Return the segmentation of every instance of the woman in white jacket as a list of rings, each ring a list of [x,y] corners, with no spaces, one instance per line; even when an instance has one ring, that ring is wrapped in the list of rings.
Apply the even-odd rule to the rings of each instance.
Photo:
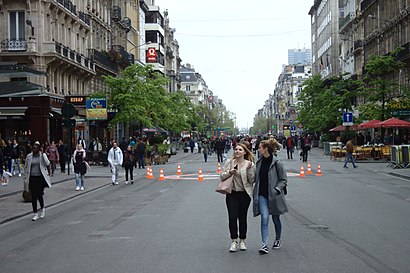
[[[238,244],[240,250],[243,251],[247,250],[245,242],[247,231],[247,218],[248,210],[253,192],[252,188],[255,172],[254,155],[243,143],[238,143],[235,148],[233,158],[227,161],[224,167],[223,173],[220,176],[221,180],[226,180],[229,176],[233,176],[233,186],[232,193],[226,195],[226,203],[228,212],[230,236],[232,241],[229,251],[235,253],[238,249]],[[238,220],[239,222],[239,244],[238,241]]]
[[[32,219],[33,221],[37,221],[39,218],[37,211],[37,200],[40,204],[41,210],[40,218],[44,218],[45,216],[44,197],[43,199],[44,191],[44,187],[51,187],[50,174],[50,162],[46,154],[42,153],[40,150],[40,142],[35,142],[32,147],[32,152],[27,155],[25,162],[25,175],[24,179],[25,191],[28,191],[29,188],[31,192],[32,202],[32,206],[34,215]],[[27,181],[28,183],[28,190],[27,187]]]

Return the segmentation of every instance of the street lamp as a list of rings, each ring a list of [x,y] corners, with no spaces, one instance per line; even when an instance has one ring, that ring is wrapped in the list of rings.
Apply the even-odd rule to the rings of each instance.
[[[128,49],[128,53],[130,54],[131,57],[131,51],[135,49],[137,49],[143,46],[148,45],[152,43],[151,41],[148,41],[144,43],[134,47],[129,50]],[[140,62],[140,55],[138,59]]]

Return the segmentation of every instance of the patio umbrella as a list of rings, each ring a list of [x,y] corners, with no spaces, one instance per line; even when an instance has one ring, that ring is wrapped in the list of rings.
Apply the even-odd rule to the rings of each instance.
[[[387,120],[377,123],[377,127],[388,128],[410,128],[410,122],[409,122],[395,118],[394,117]]]
[[[378,120],[375,119],[367,122],[362,123],[358,126],[360,129],[364,129],[377,128],[380,126],[378,125],[376,125],[382,121]]]
[[[340,125],[338,126],[333,128],[328,131],[332,132],[341,132],[346,130],[346,126]],[[349,126],[351,131],[354,131],[358,129],[356,125],[352,125],[354,126]]]

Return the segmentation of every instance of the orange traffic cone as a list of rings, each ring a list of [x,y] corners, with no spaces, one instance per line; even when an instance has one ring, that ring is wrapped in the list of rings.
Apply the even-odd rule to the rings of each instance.
[[[161,168],[160,171],[160,176],[158,180],[162,181],[165,180],[163,168]]]
[[[150,168],[148,165],[146,168],[146,178],[149,179],[150,179]]]
[[[153,179],[154,178],[153,173],[152,167],[148,167],[149,169],[149,179]]]
[[[198,176],[197,180],[199,181],[203,181],[204,180],[202,172],[202,171],[201,167],[198,172]]]
[[[321,167],[319,163],[318,166],[318,171],[316,175],[317,176],[322,176],[323,175],[321,171]]]
[[[218,166],[217,173],[221,174],[219,173],[223,172],[221,171],[221,167],[220,162],[218,162]]]
[[[179,163],[178,165],[176,174],[178,175],[182,175],[182,173],[181,168]]]
[[[304,166],[302,165],[300,169],[300,173],[299,177],[305,177]]]
[[[308,164],[306,175],[307,174],[312,174],[312,171],[311,166],[309,161]]]

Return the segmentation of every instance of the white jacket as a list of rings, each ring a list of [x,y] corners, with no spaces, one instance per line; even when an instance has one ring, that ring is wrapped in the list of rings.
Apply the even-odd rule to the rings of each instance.
[[[113,166],[118,165],[122,165],[123,161],[123,154],[120,148],[119,147],[115,148],[117,149],[111,148],[108,154],[108,162]],[[115,157],[114,155],[115,152]]]

